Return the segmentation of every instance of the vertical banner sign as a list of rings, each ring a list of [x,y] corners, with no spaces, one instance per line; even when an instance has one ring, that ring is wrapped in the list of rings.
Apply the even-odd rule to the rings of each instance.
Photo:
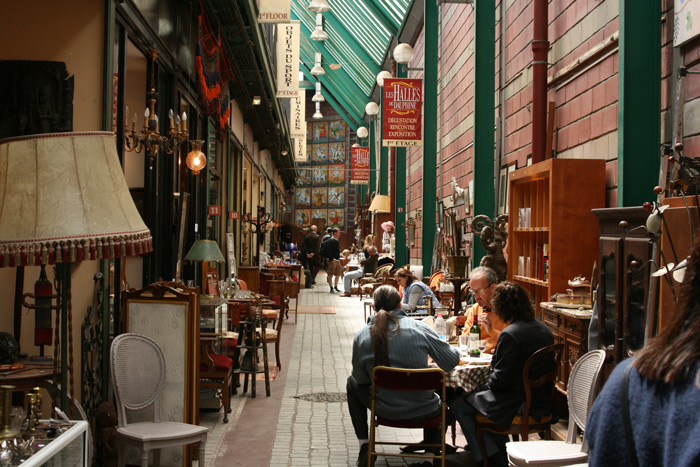
[[[295,161],[299,162],[303,162],[307,161],[306,148],[306,135],[302,138],[294,138],[294,151]]]
[[[258,0],[259,9],[258,22],[261,23],[288,23],[291,19],[290,9],[291,0]]]
[[[369,147],[353,147],[351,150],[351,171],[350,184],[369,184],[369,170],[370,154]]]
[[[306,93],[304,89],[299,89],[298,95],[290,100],[290,120],[291,124],[290,133],[290,138],[306,138],[305,103]]]
[[[384,80],[383,94],[383,107],[382,111],[383,125],[382,142],[383,146],[393,146],[397,147],[420,146],[422,142],[422,108],[423,96],[421,79],[395,78],[388,79]]]
[[[299,21],[293,21],[289,23],[279,24],[277,28],[277,92],[276,97],[281,98],[294,98],[298,96],[299,86],[299,60],[300,38],[300,25]]]

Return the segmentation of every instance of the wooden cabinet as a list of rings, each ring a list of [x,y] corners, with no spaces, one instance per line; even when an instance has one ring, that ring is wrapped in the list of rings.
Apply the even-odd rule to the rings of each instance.
[[[560,364],[558,380],[556,384],[558,389],[565,394],[571,370],[578,359],[588,351],[588,332],[591,316],[591,310],[582,310],[558,308],[551,302],[540,303],[543,314],[543,321],[551,330],[554,336],[555,343],[564,343],[564,350]]]
[[[548,301],[553,294],[566,291],[568,281],[577,276],[589,277],[598,252],[598,222],[591,209],[605,207],[605,162],[601,160],[550,159],[515,171],[509,175],[510,190],[508,236],[508,279],[519,283],[528,290],[535,304]],[[541,311],[537,305],[537,314],[541,320]]]
[[[644,226],[649,213],[641,207],[618,208],[598,209],[593,212],[600,222],[599,255],[599,285],[597,295],[598,319],[598,348],[606,350],[609,357],[604,370],[606,376],[616,364],[644,345],[645,331],[645,312],[648,295],[650,267],[647,261],[651,258],[652,246]],[[622,221],[626,222],[621,226]]]

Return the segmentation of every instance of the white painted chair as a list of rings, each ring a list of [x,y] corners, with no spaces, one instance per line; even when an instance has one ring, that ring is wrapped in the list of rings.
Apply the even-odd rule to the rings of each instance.
[[[606,353],[602,350],[593,350],[584,355],[574,364],[567,388],[568,394],[569,419],[567,441],[543,440],[515,442],[506,443],[509,464],[520,467],[531,466],[572,466],[576,464],[586,464],[588,459],[588,449],[585,437],[582,444],[575,443],[580,430],[585,431],[586,419],[597,393],[597,388],[601,371]]]

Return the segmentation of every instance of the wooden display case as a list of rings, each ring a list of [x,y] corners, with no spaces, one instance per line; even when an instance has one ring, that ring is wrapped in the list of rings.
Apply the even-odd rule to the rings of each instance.
[[[514,171],[509,176],[510,197],[509,202],[508,247],[508,279],[519,283],[528,290],[535,304],[538,318],[542,319],[539,303],[548,301],[553,294],[566,291],[569,281],[578,275],[589,278],[598,253],[598,222],[591,209],[605,207],[605,162],[601,160],[559,159],[548,159],[537,164]]]

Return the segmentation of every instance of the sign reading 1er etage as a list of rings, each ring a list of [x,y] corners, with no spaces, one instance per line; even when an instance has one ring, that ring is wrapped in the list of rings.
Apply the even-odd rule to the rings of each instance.
[[[421,79],[396,78],[384,79],[382,118],[383,122],[382,145],[399,147],[418,146],[422,144],[422,108],[423,92]]]

